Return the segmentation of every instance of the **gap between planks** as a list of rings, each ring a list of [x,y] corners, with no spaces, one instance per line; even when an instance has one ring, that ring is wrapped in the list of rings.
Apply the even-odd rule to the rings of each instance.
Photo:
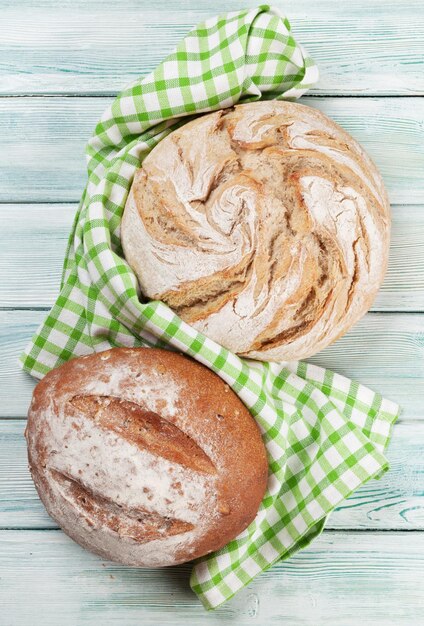
[[[352,626],[362,623],[373,626],[408,626],[421,623],[424,587],[424,533],[394,532],[346,533],[339,531],[324,533],[309,546],[286,561],[279,562],[259,576],[231,600],[214,612],[206,613],[189,587],[190,563],[177,567],[157,569],[127,568],[118,564],[105,561],[81,549],[62,533],[47,531],[0,531],[1,554],[0,571],[1,580],[0,595],[15,626],[34,624],[34,615],[40,615],[43,626],[69,626],[98,623],[153,626],[184,626],[188,623],[234,624],[266,626],[270,624]]]
[[[116,98],[120,91],[112,92],[85,93],[81,92],[69,93],[36,93],[0,93],[0,99],[23,98],[46,98],[44,99],[56,98]],[[340,94],[334,93],[321,93],[319,94],[308,92],[307,97],[311,99],[338,98],[352,99],[375,98],[383,99],[386,98],[424,98],[424,93],[413,94],[400,94],[395,92],[391,93],[377,94],[371,93],[367,94],[347,93]]]

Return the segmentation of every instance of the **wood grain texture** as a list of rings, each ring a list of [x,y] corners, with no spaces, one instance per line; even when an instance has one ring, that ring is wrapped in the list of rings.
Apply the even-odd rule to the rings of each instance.
[[[217,13],[258,5],[255,0],[232,0],[231,4],[223,0],[196,0],[168,0],[165,11],[159,0],[127,0],[124,5],[113,0],[37,0],[1,0],[2,36],[0,43],[1,94],[43,93],[56,94],[77,93],[104,94],[116,93],[128,82],[152,70],[174,47],[185,34],[200,21]],[[287,0],[281,7],[290,19],[295,35],[320,65],[321,79],[313,94],[400,94],[407,95],[424,93],[424,18],[421,0],[402,2],[382,0],[357,0],[347,3],[337,3],[332,0]]]
[[[52,530],[39,531],[0,531],[0,564],[2,613],[6,617],[5,626],[28,626],[36,623],[45,626],[83,626],[97,624],[184,626],[188,623],[249,625],[356,626],[360,623],[370,626],[411,626],[420,624],[424,606],[424,533],[366,533],[325,532],[309,547],[286,562],[279,563],[257,578],[230,601],[215,611],[206,613],[188,586],[190,565],[155,570],[127,568],[101,560],[83,550],[60,532]]]
[[[32,205],[6,204],[0,206],[0,221],[2,225],[3,241],[0,251],[0,272],[3,278],[0,283],[0,307],[50,307],[57,296],[67,240],[77,205],[73,204],[52,204]],[[424,206],[404,205],[394,205],[392,209],[393,222],[391,251],[387,276],[372,310],[377,311],[424,311]]]
[[[413,423],[399,423],[394,429],[393,438],[387,453],[390,464],[390,471],[379,481],[371,480],[348,499],[330,516],[326,529],[360,530],[381,529],[401,530],[424,529],[424,483],[422,479],[424,472],[424,422]],[[39,529],[57,527],[47,514],[37,495],[28,471],[26,455],[26,444],[23,434],[26,422],[22,420],[7,420],[2,426],[0,433],[0,529],[10,528]]]
[[[58,294],[66,247],[77,205],[73,204],[23,205],[16,204],[0,205],[0,220],[3,232],[2,245],[0,249],[0,307],[50,307]]]
[[[389,258],[389,265],[385,280],[374,304],[371,310],[380,311],[417,311],[424,312],[424,205],[414,206],[405,206],[393,205],[392,210],[392,225],[391,244]]]
[[[78,201],[86,181],[84,147],[99,117],[110,102],[111,98],[6,98],[0,99],[0,131],[2,139],[2,149],[0,153],[0,202],[45,202]],[[331,117],[360,141],[379,167],[387,186],[392,204],[424,204],[424,98],[331,98],[303,98],[302,102],[318,108]]]
[[[401,418],[406,420],[423,418],[424,373],[424,315],[416,314],[404,314],[368,313],[350,332],[330,347],[308,360],[331,369],[365,384],[400,404],[403,410]],[[22,417],[26,414],[35,380],[18,369],[17,358],[45,316],[45,311],[0,311],[0,378],[2,382],[0,389],[0,417]]]
[[[352,378],[357,378],[363,381],[378,374],[384,377],[401,377],[421,379],[424,375],[424,315],[402,314],[387,315],[383,313],[369,313],[343,337],[323,351],[307,360],[338,372]]]

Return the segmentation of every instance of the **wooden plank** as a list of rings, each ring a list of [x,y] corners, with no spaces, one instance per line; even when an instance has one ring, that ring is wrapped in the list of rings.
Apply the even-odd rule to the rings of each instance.
[[[96,122],[112,99],[106,98],[6,98],[0,99],[0,130],[3,148],[0,154],[0,202],[45,202],[78,201],[86,181],[84,147],[93,130]],[[346,128],[355,138],[359,140],[374,159],[381,171],[386,183],[392,203],[405,204],[424,204],[424,124],[424,99],[410,98],[304,98],[302,102],[319,108]]]
[[[307,360],[311,362],[336,371],[349,377],[365,382],[368,376],[373,377],[378,376],[394,378],[413,378],[417,379],[417,385],[421,384],[424,373],[424,315],[418,314],[397,314],[369,313],[341,339],[320,353]],[[420,387],[420,391],[424,391],[424,387]]]
[[[170,0],[164,4],[151,0],[126,0],[124,16],[120,4],[112,0],[69,0],[58,3],[54,0],[20,0],[19,4],[12,0],[2,0],[2,37],[0,43],[0,66],[3,78],[0,88],[2,94],[48,93],[52,94],[81,93],[100,94],[117,92],[128,82],[152,70],[195,24],[217,13],[258,5],[256,0],[233,0],[230,7],[226,0],[199,0],[195,3],[178,0]],[[424,93],[424,20],[421,0],[410,0],[400,3],[394,0],[357,0],[347,3],[336,3],[332,0],[287,0],[282,7],[291,21],[295,34],[320,65],[321,79],[313,94],[398,94],[409,95]]]
[[[0,201],[20,202],[25,201],[79,201],[86,182],[84,149],[87,141],[93,132],[96,122],[111,99],[98,98],[6,98],[0,100],[0,131],[2,138],[2,149],[0,153]]]
[[[392,441],[387,453],[391,468],[380,481],[371,480],[340,506],[330,517],[327,524],[327,529],[340,529],[369,530],[374,529],[409,530],[424,529],[424,485],[422,479],[424,471],[424,422],[416,423],[400,423],[395,427]],[[32,529],[55,528],[56,524],[50,519],[37,495],[28,471],[25,440],[23,435],[25,420],[8,420],[1,423],[0,434],[0,528]]]
[[[3,277],[0,286],[0,307],[48,307],[52,305],[59,289],[61,270],[68,236],[77,204],[15,205],[0,205],[0,221],[3,225],[3,242],[0,251],[0,272]],[[393,218],[392,241],[388,272],[384,283],[372,310],[377,311],[424,311],[424,257],[422,251],[424,247],[424,206],[405,205],[395,205],[392,210]]]
[[[384,98],[355,98],[351,99],[339,98],[303,98],[304,103],[319,109],[346,129],[354,138],[358,140],[373,159],[382,174],[392,204],[421,204],[424,200],[424,178],[422,174],[424,167],[424,128],[422,122],[424,115],[424,99]]]
[[[34,623],[34,615],[43,618],[36,623],[46,626],[82,626],[96,623],[153,626],[184,626],[189,622],[207,624],[234,624],[238,626],[280,624],[315,626],[324,623],[328,626],[356,626],[361,623],[371,626],[410,626],[422,623],[424,588],[424,533],[393,532],[377,533],[324,533],[309,547],[286,562],[278,563],[257,578],[230,601],[215,611],[206,613],[188,586],[190,565],[164,569],[141,569],[129,568],[103,561],[83,550],[59,531],[0,531],[0,564],[2,611],[8,625],[23,626]]]
[[[388,270],[385,280],[374,304],[371,310],[378,311],[424,311],[424,206],[403,206],[393,205],[392,210],[392,231]]]
[[[2,277],[0,285],[0,307],[51,307],[58,294],[63,263],[68,239],[77,205],[73,204],[21,205],[17,204],[0,205],[0,221],[3,230],[2,245],[0,249],[0,273]]]
[[[400,404],[403,408],[402,419],[406,420],[423,418],[424,366],[424,315],[416,314],[402,314],[368,313],[355,328],[332,346],[309,360],[322,366],[329,368],[365,384]],[[0,390],[0,416],[9,417],[21,417],[25,415],[29,404],[34,382],[28,375],[20,371],[17,361],[19,355],[47,313],[43,311],[0,311],[0,379],[2,383]]]

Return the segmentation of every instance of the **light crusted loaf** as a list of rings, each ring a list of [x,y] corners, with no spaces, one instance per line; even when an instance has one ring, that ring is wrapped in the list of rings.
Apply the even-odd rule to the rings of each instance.
[[[38,492],[49,513],[68,535],[84,547],[106,558],[128,565],[153,567],[171,565],[190,560],[220,548],[244,530],[255,517],[266,488],[268,469],[265,448],[257,425],[241,401],[220,378],[205,367],[188,358],[165,350],[116,348],[102,353],[74,359],[48,374],[35,388],[26,431],[30,469]]]
[[[267,101],[241,105],[197,118],[170,134],[153,149],[137,172],[125,207],[121,234],[125,257],[137,276],[145,297],[164,301],[184,320],[209,337],[236,353],[261,360],[297,360],[316,353],[346,332],[371,306],[386,271],[390,229],[389,203],[381,178],[373,163],[356,141],[319,111],[299,104],[275,101]]]

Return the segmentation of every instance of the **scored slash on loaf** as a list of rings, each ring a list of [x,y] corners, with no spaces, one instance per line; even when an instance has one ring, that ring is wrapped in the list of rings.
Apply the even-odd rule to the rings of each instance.
[[[36,386],[29,412],[26,432],[30,469],[38,492],[49,513],[68,535],[84,547],[102,556],[127,565],[155,567],[182,563],[221,548],[245,529],[254,518],[265,492],[268,470],[265,448],[257,425],[244,405],[222,380],[205,367],[181,355],[164,350],[141,348],[117,348],[105,352],[75,359],[52,371]]]
[[[261,360],[298,360],[319,351],[347,331],[371,306],[386,271],[390,230],[389,204],[381,178],[373,163],[356,141],[319,111],[299,104],[276,101],[261,101],[215,112],[189,122],[162,140],[146,158],[136,174],[124,211],[121,234],[125,257],[137,276],[143,295],[164,301],[185,321],[207,336],[236,353]]]

